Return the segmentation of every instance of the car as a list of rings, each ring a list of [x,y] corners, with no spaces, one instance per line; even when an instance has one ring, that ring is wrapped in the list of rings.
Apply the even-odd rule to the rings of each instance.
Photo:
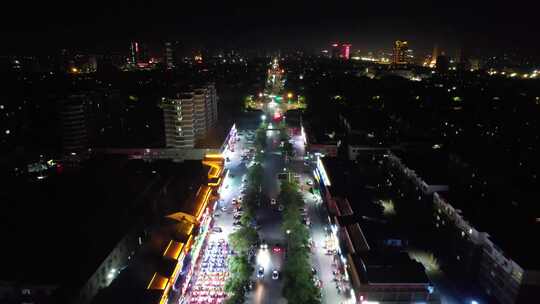
[[[257,271],[257,278],[264,278],[264,268],[261,266],[260,266]]]
[[[233,219],[236,220],[240,220],[241,216],[242,215],[236,214],[234,216],[233,214]]]
[[[242,203],[243,199],[243,197],[239,196],[241,197],[238,197],[237,201],[241,203]]]
[[[319,276],[315,275],[313,277],[313,282],[315,286],[316,287],[318,288],[322,288],[322,281],[317,277]]]
[[[280,204],[278,207],[278,211],[283,211],[284,210],[284,206]]]
[[[279,253],[283,250],[282,249],[280,245],[276,243],[272,249],[273,252],[275,253]]]
[[[238,202],[236,198],[233,198],[232,201],[233,204],[236,204]]]
[[[213,232],[220,233],[223,231],[221,227],[213,227],[212,230]]]
[[[299,210],[301,213],[306,213],[307,211],[308,210],[304,207],[300,207]]]
[[[274,269],[272,273],[272,279],[274,280],[278,280],[279,278],[279,274],[278,270]]]
[[[306,183],[308,184],[306,185],[312,186],[313,185],[313,181],[312,180],[308,180]]]
[[[224,212],[228,211],[227,210],[227,209],[224,205],[222,208],[221,206],[221,211]]]
[[[316,276],[317,275],[317,271],[313,266],[311,269],[313,277],[314,276]]]
[[[233,226],[241,226],[242,225],[240,221],[238,220],[237,220],[233,222]]]
[[[272,204],[270,205],[275,205],[277,203],[275,198],[272,198],[270,202]]]
[[[226,157],[226,161],[229,162],[230,162],[230,158],[228,157]]]
[[[268,244],[263,240],[260,245],[260,248],[264,250],[267,249],[268,249]]]

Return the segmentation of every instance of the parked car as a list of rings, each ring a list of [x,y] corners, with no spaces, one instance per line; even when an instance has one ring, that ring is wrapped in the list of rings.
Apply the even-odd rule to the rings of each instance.
[[[278,280],[279,278],[279,273],[278,271],[274,269],[272,273],[272,279],[274,280]]]
[[[284,210],[284,206],[280,204],[278,207],[278,211],[283,211]]]
[[[277,203],[275,198],[272,198],[270,202],[272,204],[270,205],[275,205]]]
[[[213,227],[212,230],[214,232],[221,233],[223,231],[221,227]]]

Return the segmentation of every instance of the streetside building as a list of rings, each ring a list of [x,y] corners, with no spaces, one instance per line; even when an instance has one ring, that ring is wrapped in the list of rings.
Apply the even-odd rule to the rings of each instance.
[[[433,200],[433,225],[438,234],[433,240],[433,247],[435,255],[448,274],[463,282],[480,286],[491,301],[504,304],[517,303],[531,303],[535,301],[540,285],[540,248],[532,245],[525,235],[538,235],[540,231],[538,208],[529,204],[520,204],[515,201],[496,200],[474,196],[472,192],[449,188],[447,184],[454,185],[455,181],[448,180],[448,159],[444,160],[437,152],[420,155],[403,153],[398,155],[388,152],[387,159],[391,165],[409,179],[426,195]]]
[[[397,151],[391,152],[389,151],[386,156],[392,166],[396,168],[415,184],[417,188],[421,190],[425,194],[432,194],[438,191],[448,191],[448,157],[445,153],[434,151],[420,154]]]
[[[341,143],[341,142],[337,137],[336,131],[327,132],[323,131],[321,127],[308,124],[303,124],[304,134],[307,134],[307,139],[305,136],[306,145],[309,152],[314,155],[317,154],[324,155],[322,156],[336,157],[338,153],[338,149]]]
[[[366,301],[382,303],[410,303],[414,302],[435,303],[440,303],[438,294],[434,292],[433,288],[421,264],[411,259],[405,251],[408,241],[406,236],[400,234],[398,229],[393,222],[391,216],[387,216],[382,203],[375,200],[367,182],[354,162],[326,157],[318,160],[317,175],[320,181],[330,219],[331,228],[330,242],[325,245],[332,250],[337,257],[336,261],[342,261],[339,268],[346,281],[350,282],[356,299],[361,302]]]
[[[358,157],[367,152],[378,151],[385,151],[396,142],[398,135],[398,128],[393,126],[392,120],[385,114],[381,111],[373,109],[364,109],[360,110],[355,110],[338,114],[340,124],[345,130],[347,134],[346,140],[347,152],[349,160],[357,160]]]
[[[36,183],[18,183],[12,180],[5,192],[5,201],[13,205],[13,213],[25,214],[25,220],[6,218],[2,223],[2,230],[13,232],[4,236],[4,242],[19,250],[4,251],[5,260],[11,262],[2,265],[0,276],[1,287],[12,291],[0,294],[2,301],[10,303],[90,303],[97,293],[111,284],[125,270],[149,236],[149,231],[146,226],[173,210],[172,203],[164,198],[173,193],[178,200],[181,196],[170,189],[181,189],[185,193],[195,192],[192,183],[200,183],[205,176],[197,177],[199,172],[203,174],[201,161],[178,163],[159,161],[148,163],[111,155],[88,159],[80,171],[59,174],[53,179],[46,179]],[[43,197],[52,196],[53,204],[42,204]],[[178,180],[182,181],[183,187],[179,187]],[[40,252],[36,260],[36,250]]]
[[[362,303],[366,302],[371,303],[440,303],[438,295],[432,293],[433,289],[425,273],[424,268],[421,263],[411,260],[407,253],[402,251],[367,251],[354,255],[352,255],[349,260],[350,269],[353,285],[358,294],[357,297]]]
[[[221,185],[224,172],[224,158],[218,154],[208,154],[202,162],[206,171],[205,181],[196,188],[192,188],[193,192],[180,191],[189,195],[185,199],[177,200],[180,193],[176,191],[171,191],[166,210],[155,224],[148,228],[150,237],[143,245],[138,254],[134,256],[132,262],[108,288],[102,290],[92,303],[116,303],[120,302],[135,303],[149,303],[160,304],[181,302],[194,275],[193,271],[200,258],[202,246],[205,242],[213,224],[213,213],[218,196],[217,191]],[[178,187],[172,185],[173,190]]]
[[[508,208],[493,205],[486,202],[478,201],[476,206],[461,204],[459,200],[450,200],[445,193],[434,193],[433,197],[435,217],[435,226],[440,232],[446,246],[442,247],[449,260],[453,260],[453,264],[460,269],[472,269],[470,274],[486,293],[499,303],[532,303],[536,300],[540,286],[540,264],[538,260],[540,249],[529,242],[523,235],[540,235],[540,220],[533,215],[515,206]],[[489,207],[490,213],[488,217],[474,210],[487,210]]]

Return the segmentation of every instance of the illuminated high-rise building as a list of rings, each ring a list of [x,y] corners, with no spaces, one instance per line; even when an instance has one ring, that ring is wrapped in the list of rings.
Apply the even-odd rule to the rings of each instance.
[[[392,58],[392,63],[396,65],[409,63],[408,60],[407,56],[408,52],[408,42],[406,41],[397,40],[394,44]]]
[[[351,44],[346,44],[346,43],[341,45],[340,56],[340,58],[345,60],[349,60],[350,56],[350,54]]]
[[[130,47],[130,54],[129,61],[131,64],[135,64],[138,62],[139,58],[139,43],[135,41],[132,41]]]
[[[431,57],[431,59],[429,63],[428,62],[429,67],[434,68],[436,66],[436,62],[439,55],[439,52],[437,44],[435,44],[433,50]]]
[[[180,42],[176,41],[171,41],[173,42],[165,42],[164,52],[164,56],[165,68],[171,70],[169,69],[174,69],[180,62],[179,58],[180,54],[180,46],[181,46]]]
[[[331,57],[334,59],[340,59],[349,60],[350,56],[351,48],[351,44],[345,43],[333,43],[332,46],[332,50]]]
[[[214,127],[217,121],[217,105],[218,99],[214,84],[208,84],[192,91],[178,94],[171,98],[162,98],[161,107],[163,109],[166,146],[174,148],[194,148],[196,140],[203,138],[210,129]]]

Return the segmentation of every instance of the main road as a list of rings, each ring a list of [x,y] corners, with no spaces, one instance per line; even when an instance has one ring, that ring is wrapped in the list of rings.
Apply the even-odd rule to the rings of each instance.
[[[268,245],[268,249],[258,249],[255,268],[256,270],[260,267],[264,267],[264,278],[257,278],[254,274],[254,279],[256,282],[253,292],[249,293],[246,302],[258,304],[269,304],[286,303],[286,301],[282,296],[283,281],[281,274],[283,268],[284,256],[283,248],[285,243],[285,237],[280,228],[282,219],[281,213],[275,204],[273,207],[270,203],[271,199],[277,199],[279,192],[279,188],[277,175],[284,167],[284,163],[279,146],[279,131],[275,130],[267,130],[267,142],[265,150],[263,164],[264,172],[261,205],[257,210],[256,215],[257,221],[261,228],[259,231],[259,237]],[[279,277],[277,280],[272,278],[273,269],[279,271]],[[273,129],[270,125],[268,129]]]

